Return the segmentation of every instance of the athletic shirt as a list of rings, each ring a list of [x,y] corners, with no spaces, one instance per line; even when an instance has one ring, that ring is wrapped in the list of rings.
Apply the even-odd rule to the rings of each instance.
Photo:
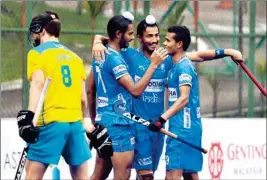
[[[137,97],[133,97],[133,113],[145,119],[154,121],[158,119],[160,115],[164,112],[164,95],[166,83],[168,72],[173,65],[172,60],[169,56],[162,62],[154,72],[152,77],[149,83],[144,91],[141,95]],[[136,50],[132,48],[122,49],[121,53],[129,67],[129,71],[136,84],[141,78],[142,78],[149,66],[151,62],[147,57],[143,54],[141,49]]]
[[[82,60],[74,53],[63,45],[56,41],[50,41],[42,44],[36,47],[29,51],[27,59],[27,78],[31,81],[32,74],[38,70],[43,70],[45,78],[49,77],[52,78],[51,84],[49,85],[47,93],[45,97],[44,104],[37,123],[37,126],[42,126],[50,123],[55,121],[60,122],[75,122],[83,119],[82,112],[81,102],[82,90],[82,80],[86,80],[86,75],[84,66]]]
[[[107,46],[108,50],[109,50],[110,54],[105,54],[105,61],[100,61],[93,60],[92,65],[94,73],[94,79],[96,83],[97,97],[97,112],[99,117],[104,113],[108,113],[117,116],[120,115],[114,112],[114,104],[120,101],[119,108],[130,113],[131,109],[131,96],[127,90],[119,83],[119,79],[123,76],[128,74],[128,67],[120,53],[111,48]],[[121,120],[120,124],[129,124],[129,122],[125,120],[125,121]]]
[[[173,105],[180,95],[179,87],[184,86],[182,85],[187,85],[191,86],[190,90],[189,101],[187,105],[177,113],[169,119],[169,130],[183,137],[188,136],[193,136],[194,132],[198,132],[202,131],[201,117],[200,110],[199,96],[198,83],[197,73],[191,61],[187,57],[183,57],[180,61],[173,66],[168,75],[168,92],[169,96],[168,101],[169,107]]]

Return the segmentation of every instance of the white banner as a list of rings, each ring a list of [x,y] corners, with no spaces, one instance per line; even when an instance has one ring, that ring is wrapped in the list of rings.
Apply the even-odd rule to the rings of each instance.
[[[266,119],[231,119],[233,118],[221,119],[202,119],[203,127],[203,146],[209,150],[208,154],[204,155],[203,171],[199,173],[201,179],[266,179]],[[15,118],[9,119],[1,119],[1,179],[14,179],[15,174],[22,150],[25,144],[18,134],[17,126]],[[71,179],[68,167],[63,158],[61,159],[58,167],[60,171],[60,179]],[[165,157],[164,159],[165,149],[164,151],[158,169],[155,174],[155,179],[165,179]],[[89,174],[91,175],[94,169],[95,151],[92,151],[93,157],[89,161]],[[44,179],[52,179],[52,168],[49,168],[45,174]],[[131,179],[135,179],[136,175],[135,171],[132,169]],[[113,179],[113,171],[108,178]],[[25,177],[25,169],[24,171],[23,178]]]

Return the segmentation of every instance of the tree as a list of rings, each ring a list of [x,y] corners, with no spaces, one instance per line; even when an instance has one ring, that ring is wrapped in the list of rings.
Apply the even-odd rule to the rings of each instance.
[[[177,25],[181,25],[183,23],[185,16],[183,15],[183,11],[184,11],[188,3],[187,1],[181,1],[177,3],[176,7],[173,11],[168,18],[168,26]]]
[[[106,1],[87,1],[89,8],[89,13],[91,17],[90,19],[91,23],[91,29],[93,33],[95,29],[96,24],[95,26],[95,22],[96,18],[103,10],[104,5],[105,7]],[[93,34],[92,37],[92,43],[93,45],[94,36]]]

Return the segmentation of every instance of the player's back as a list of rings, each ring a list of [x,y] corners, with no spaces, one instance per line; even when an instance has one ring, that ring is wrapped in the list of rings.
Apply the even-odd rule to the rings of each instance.
[[[43,70],[45,77],[50,77],[52,80],[46,95],[43,107],[43,109],[39,118],[38,125],[44,125],[54,121],[63,122],[75,122],[82,119],[81,101],[82,91],[82,80],[85,80],[86,76],[85,71],[82,60],[74,53],[64,46],[58,42],[54,41],[50,41],[45,43],[38,46],[29,52],[28,57],[28,79],[33,75],[31,74],[37,70]]]
[[[174,116],[170,121],[170,131],[177,131],[183,135],[187,134],[188,136],[193,131],[202,131],[201,119],[200,108],[199,96],[198,83],[198,79],[196,71],[192,63],[188,58],[184,57],[184,58],[174,65],[170,71],[168,77],[169,104],[169,107],[174,104],[174,103],[180,96],[180,92],[179,87],[185,85],[189,85],[190,87],[189,101],[187,105]]]

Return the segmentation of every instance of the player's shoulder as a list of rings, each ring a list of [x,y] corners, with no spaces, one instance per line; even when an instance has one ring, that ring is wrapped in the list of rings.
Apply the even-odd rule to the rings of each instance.
[[[186,56],[182,57],[182,58],[177,64],[179,68],[187,67],[191,67],[192,65],[192,61],[187,57]]]
[[[138,50],[134,48],[129,46],[130,47],[124,48],[122,48],[121,51],[123,53],[130,53],[134,54],[138,52]]]

